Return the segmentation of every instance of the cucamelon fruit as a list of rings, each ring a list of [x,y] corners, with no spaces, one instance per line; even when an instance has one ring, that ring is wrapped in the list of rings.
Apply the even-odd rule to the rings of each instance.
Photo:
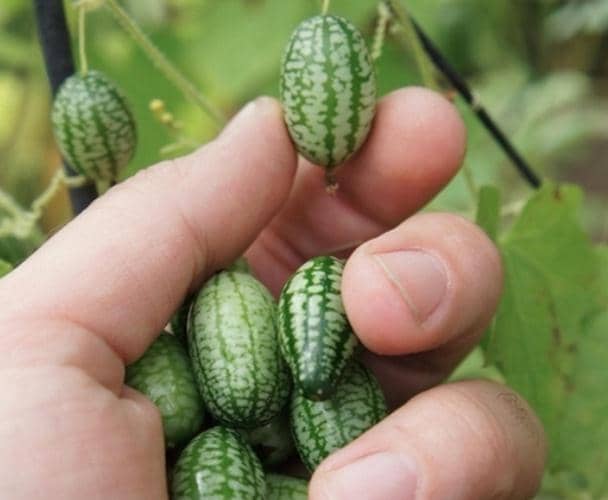
[[[262,465],[251,448],[236,431],[219,426],[203,432],[191,441],[181,454],[174,468],[171,483],[171,500],[265,500],[266,485]]]
[[[192,370],[190,360],[184,346],[173,336],[167,333],[162,334],[153,342],[141,358],[126,368],[125,383],[145,395],[159,408],[162,418],[166,446],[170,448],[185,443],[200,431],[204,418],[204,412],[202,400],[199,394]]]
[[[306,398],[298,391],[294,391],[291,404],[291,422],[296,448],[304,464],[312,471],[332,452],[348,444],[381,420],[387,414],[386,404],[380,386],[370,371],[358,362],[353,361],[346,369],[333,397],[325,401],[315,402]]]
[[[268,473],[266,476],[266,487],[267,491],[266,496],[266,500],[307,500],[308,496],[308,482],[302,479],[273,473]]]
[[[281,413],[266,424],[257,428],[240,430],[241,433],[252,447],[265,467],[274,467],[282,463],[292,455],[295,451],[289,420],[289,415],[287,411],[282,411]]]
[[[285,118],[290,134],[300,153],[314,163],[330,170],[342,163],[361,146],[369,132],[375,111],[376,97],[376,85],[374,69],[364,38],[357,29],[346,19],[331,15],[318,15],[302,22],[295,30],[288,43],[281,67],[280,92]]]
[[[358,344],[357,338],[352,332],[345,313],[341,297],[341,282],[344,264],[340,260],[329,256],[321,256],[310,260],[300,267],[284,286],[279,299],[279,341],[282,353],[292,373],[295,386],[301,390],[305,397],[317,400],[324,400],[332,394],[341,374],[354,352]]]
[[[276,416],[287,403],[291,384],[288,370],[280,354],[277,338],[276,319],[276,305],[269,291],[250,274],[237,271],[221,271],[209,279],[196,296],[192,306],[188,328],[188,345],[194,368],[204,401],[211,414],[221,423],[232,427],[251,428],[262,425]]]
[[[191,296],[187,296],[179,307],[174,313],[170,320],[171,331],[175,337],[179,339],[184,345],[187,345],[187,331],[188,317],[193,297]]]
[[[115,180],[119,170],[129,162],[133,155],[136,144],[136,126],[126,99],[116,85],[100,72],[95,70],[90,70],[84,75],[76,74],[66,79],[58,91],[53,104],[51,118],[54,133],[59,147],[64,157],[73,168],[83,175],[94,180],[110,182]]]

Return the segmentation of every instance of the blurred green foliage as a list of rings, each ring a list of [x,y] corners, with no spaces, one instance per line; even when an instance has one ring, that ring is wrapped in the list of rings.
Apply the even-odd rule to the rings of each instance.
[[[587,226],[598,239],[606,239],[608,229],[605,219],[607,181],[600,187],[595,181],[605,168],[602,159],[608,133],[606,86],[608,43],[603,27],[608,21],[606,1],[497,0],[409,0],[408,7],[456,67],[469,79],[482,101],[543,177],[573,180],[590,187],[585,215]],[[155,0],[129,0],[122,3],[167,56],[210,98],[230,115],[246,101],[262,93],[276,96],[278,68],[284,44],[294,26],[303,18],[319,11],[318,0]],[[5,0],[0,8],[0,100],[3,119],[0,123],[0,184],[26,207],[44,184],[58,159],[48,154],[53,145],[48,122],[48,97],[30,2]],[[137,154],[125,175],[159,160],[161,147],[175,140],[147,109],[151,99],[162,98],[183,127],[184,135],[201,144],[215,134],[211,121],[160,74],[103,7],[89,14],[88,54],[91,65],[105,71],[124,88],[138,119],[141,139]],[[458,102],[470,132],[467,162],[477,185],[492,183],[506,188],[505,203],[518,202],[528,191],[508,162],[466,106]],[[381,94],[404,85],[421,83],[411,55],[389,41],[378,64]],[[332,11],[351,18],[371,39],[376,19],[376,0],[333,0]],[[457,178],[432,206],[471,214],[474,204],[463,178]],[[67,4],[72,31],[77,17]],[[51,218],[46,227],[62,222]],[[65,208],[57,217],[66,217]]]
[[[587,233],[597,242],[608,242],[608,0],[406,0],[410,10],[455,67],[467,78],[483,103],[542,178],[578,183],[585,196],[582,202],[578,189],[566,188],[557,200],[549,187],[525,205],[531,191],[462,100],[455,99],[468,128],[467,179],[460,173],[428,208],[454,211],[473,217],[478,201],[473,191],[488,184],[499,187],[482,189],[477,219],[495,236],[515,220],[513,227],[500,241],[507,266],[506,298],[493,329],[483,343],[486,356],[497,364],[506,380],[524,393],[543,417],[558,452],[551,457],[554,468],[545,481],[542,498],[591,498],[608,492],[604,475],[606,455],[585,452],[594,447],[606,450],[608,434],[600,419],[608,419],[608,401],[595,393],[607,382],[602,372],[606,359],[606,312],[596,314],[599,302],[607,304],[608,290],[588,286],[591,277],[608,283],[608,253],[591,246]],[[279,65],[285,43],[298,21],[319,11],[319,0],[126,0],[121,2],[161,50],[193,81],[200,91],[230,115],[258,94],[277,95]],[[0,17],[0,187],[10,203],[0,203],[0,222],[27,208],[44,187],[59,162],[49,125],[49,94],[37,40],[31,3],[23,0],[1,0]],[[140,142],[138,151],[125,176],[162,159],[161,149],[176,140],[175,133],[160,123],[149,110],[150,100],[160,98],[183,127],[180,134],[196,145],[214,136],[214,124],[161,75],[105,8],[88,15],[88,53],[90,66],[103,70],[122,86],[138,120]],[[379,88],[383,95],[402,86],[422,83],[412,54],[388,39],[378,63]],[[0,258],[14,264],[26,257],[47,235],[70,217],[65,195],[61,203],[51,206],[40,233],[0,238]],[[350,18],[371,41],[377,17],[376,0],[332,0],[331,11]],[[476,351],[459,373],[492,373],[484,371],[482,351]],[[543,298],[539,307],[521,299],[524,290]],[[522,358],[517,342],[536,353],[532,360]],[[552,317],[554,304],[565,307],[568,317]],[[71,30],[75,32],[75,14],[66,1]],[[563,335],[559,342],[551,337],[556,323]],[[597,429],[597,435],[589,430],[576,432],[582,424]],[[540,359],[529,374],[522,368]],[[582,212],[585,234],[577,221]],[[552,251],[568,243],[563,253]],[[579,351],[566,351],[574,343]],[[187,153],[187,146],[174,151]]]

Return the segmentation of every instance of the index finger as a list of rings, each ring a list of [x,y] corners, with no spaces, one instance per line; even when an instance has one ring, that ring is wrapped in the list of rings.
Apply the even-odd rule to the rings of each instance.
[[[244,108],[218,138],[190,156],[151,167],[111,190],[55,235],[37,252],[0,283],[0,323],[19,323],[19,331],[5,327],[0,338],[0,352],[9,357],[20,340],[14,338],[35,321],[40,325],[52,321],[63,324],[66,330],[76,326],[105,341],[123,361],[129,362],[139,357],[162,329],[188,290],[206,276],[237,258],[270,220],[286,199],[295,173],[296,157],[277,102],[266,98],[255,101]],[[60,334],[53,339],[55,343],[63,341]]]
[[[413,87],[398,90],[382,98],[379,102],[372,130],[361,150],[336,171],[339,188],[334,196],[329,196],[325,189],[324,170],[305,161],[301,161],[290,198],[271,225],[248,251],[248,257],[256,273],[277,293],[289,275],[306,259],[321,254],[347,255],[354,248],[394,226],[419,209],[437,194],[458,171],[465,149],[465,128],[454,106],[442,96],[426,89]]]

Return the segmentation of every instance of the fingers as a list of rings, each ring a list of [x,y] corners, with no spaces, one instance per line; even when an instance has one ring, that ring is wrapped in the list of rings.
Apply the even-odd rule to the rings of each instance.
[[[464,156],[466,143],[466,129],[455,107],[441,95],[424,88],[410,87],[393,92],[379,103],[378,111],[370,137],[365,146],[350,162],[338,171],[337,177],[344,194],[350,203],[386,226],[392,226],[419,209],[434,197],[439,191],[457,172]]]
[[[546,443],[541,425],[525,401],[505,387],[490,382],[470,381],[441,386],[419,395],[347,447],[331,456],[316,470],[311,482],[309,496],[312,500],[354,498],[369,500],[382,499],[444,499],[461,500],[484,499],[530,499],[538,489],[546,456]]]
[[[100,336],[127,362],[137,358],[162,328],[188,289],[205,276],[239,256],[285,201],[291,188],[296,165],[296,156],[282,119],[281,110],[277,102],[266,98],[251,103],[235,118],[219,138],[190,156],[152,167],[113,189],[57,234],[33,256],[2,282],[0,297],[3,307],[3,319],[23,318],[27,322],[37,317],[62,321],[66,319]]]
[[[288,202],[271,225],[248,251],[248,257],[257,274],[267,282],[273,291],[278,292],[290,273],[306,259],[316,255],[348,253],[363,242],[394,226],[428,202],[456,173],[463,157],[465,146],[465,128],[454,106],[440,95],[422,88],[406,88],[392,93],[380,100],[372,131],[363,148],[337,171],[340,188],[334,197],[326,194],[323,170],[304,161],[300,165],[293,190]]]
[[[442,381],[477,342],[493,315],[498,303],[502,286],[502,273],[499,254],[493,244],[477,226],[458,216],[432,213],[414,216],[393,230],[363,245],[355,251],[345,266],[342,284],[342,297],[351,324],[361,341],[372,353],[365,353],[366,362],[375,372],[386,391],[389,405],[396,408],[413,395]]]
[[[342,285],[342,294],[347,313],[353,327],[366,347],[375,353],[393,355],[415,353],[437,348],[473,329],[478,330],[484,327],[492,316],[500,296],[502,277],[499,254],[493,244],[477,226],[458,216],[432,213],[414,216],[395,229],[363,245],[355,251],[345,266]]]

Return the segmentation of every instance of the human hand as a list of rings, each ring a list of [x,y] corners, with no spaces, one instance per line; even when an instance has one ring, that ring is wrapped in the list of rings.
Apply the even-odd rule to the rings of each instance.
[[[395,92],[380,102],[374,128],[364,148],[337,173],[340,189],[334,197],[325,194],[323,172],[301,160],[299,166],[276,102],[263,98],[247,106],[217,139],[190,156],[151,167],[109,191],[0,283],[0,393],[0,497],[15,499],[166,499],[163,439],[159,413],[147,399],[124,385],[124,366],[141,356],[187,293],[195,290],[204,279],[245,252],[255,273],[276,295],[289,274],[309,256],[332,253],[351,256],[343,273],[343,300],[353,327],[368,350],[367,361],[383,384],[392,408],[407,403],[349,446],[328,458],[312,476],[310,498],[383,498],[454,499],[529,498],[540,482],[546,446],[541,425],[524,401],[505,387],[481,380],[436,386],[475,345],[497,306],[501,285],[500,259],[494,246],[475,225],[449,214],[413,215],[455,174],[464,153],[465,133],[461,121],[448,101],[428,91],[414,88]]]

